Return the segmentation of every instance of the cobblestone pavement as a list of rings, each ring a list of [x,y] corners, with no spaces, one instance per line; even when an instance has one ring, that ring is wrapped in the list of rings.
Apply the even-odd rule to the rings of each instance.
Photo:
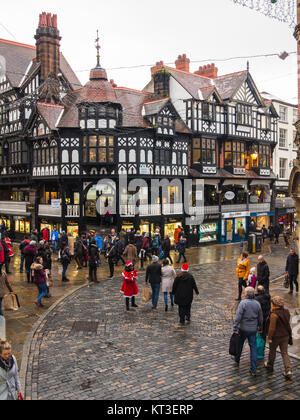
[[[152,399],[156,400],[221,399],[300,399],[300,361],[294,360],[294,381],[286,381],[282,376],[283,367],[281,357],[277,358],[273,376],[262,369],[259,377],[253,379],[249,374],[249,348],[245,349],[239,368],[235,367],[228,354],[228,347],[235,310],[236,282],[234,275],[235,261],[225,261],[192,267],[200,292],[193,305],[191,326],[178,327],[177,309],[165,313],[162,296],[157,311],[152,311],[150,303],[142,304],[138,298],[139,309],[126,313],[124,300],[120,296],[121,279],[110,280],[77,291],[62,301],[49,313],[36,330],[31,342],[26,375],[26,399],[85,399],[128,400]],[[283,275],[283,265],[286,255],[281,248],[274,248],[267,258],[272,270],[272,279]],[[296,297],[287,297],[280,282],[274,285],[276,291],[282,292],[289,305],[296,306]],[[140,290],[143,285],[143,275],[139,281]],[[252,263],[256,262],[257,257],[251,257]]]
[[[75,262],[72,262],[68,270],[68,276],[71,283],[61,283],[61,276],[62,269],[60,263],[54,261],[52,273],[53,274],[54,286],[51,290],[52,298],[44,301],[45,309],[37,309],[34,303],[37,296],[37,290],[35,284],[27,284],[25,273],[19,273],[20,263],[20,255],[18,245],[14,245],[15,256],[12,260],[11,265],[11,270],[13,273],[13,289],[18,295],[20,301],[21,307],[19,311],[14,313],[10,312],[5,313],[6,321],[6,336],[12,343],[16,357],[20,366],[22,357],[24,343],[28,334],[41,315],[43,315],[48,308],[69,292],[76,289],[82,285],[87,284],[87,268],[77,272]],[[238,257],[240,250],[237,244],[225,246],[219,245],[188,249],[186,254],[189,262],[193,265],[203,263],[210,263],[235,259]],[[109,273],[108,264],[103,264],[98,270],[98,279],[102,280],[106,279]],[[120,266],[115,269],[116,276],[120,276],[123,268]],[[174,252],[171,252],[172,258],[175,258]],[[174,267],[179,267],[176,263]]]

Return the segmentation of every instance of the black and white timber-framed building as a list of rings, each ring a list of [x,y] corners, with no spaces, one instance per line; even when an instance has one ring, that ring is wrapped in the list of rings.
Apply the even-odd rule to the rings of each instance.
[[[241,223],[247,228],[250,219],[254,219],[259,227],[273,219],[272,190],[275,177],[272,171],[272,154],[277,142],[277,113],[271,102],[262,99],[248,70],[221,76],[214,65],[203,66],[191,74],[189,59],[184,55],[178,57],[175,68],[167,67],[161,60],[151,70],[151,80],[142,91],[117,86],[113,80],[109,81],[98,56],[96,67],[91,70],[89,80],[83,87],[59,49],[60,38],[56,15],[42,13],[35,37],[36,47],[0,39],[2,71],[0,75],[0,218],[17,238],[37,228],[56,226],[75,234],[93,229],[99,232],[106,214],[116,207],[116,213],[111,220],[117,230],[135,227],[151,233],[157,227],[172,237],[178,224],[185,226],[191,243],[233,242],[238,240],[237,230]],[[151,179],[165,179],[171,182],[175,178],[181,181],[203,179],[205,183],[205,216],[202,225],[187,226],[181,191],[175,186],[168,187],[168,197],[159,197],[155,204],[150,201]],[[119,188],[119,174],[128,176],[128,181],[139,178],[147,182],[139,191],[139,216],[135,214],[133,203],[134,192]],[[195,191],[190,196],[191,215],[195,210]],[[101,179],[111,180],[111,185],[101,186]]]

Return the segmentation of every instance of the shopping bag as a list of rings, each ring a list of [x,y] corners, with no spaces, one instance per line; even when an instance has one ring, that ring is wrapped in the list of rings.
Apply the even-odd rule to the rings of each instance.
[[[152,298],[152,294],[149,286],[145,286],[142,290],[142,302],[145,303],[149,302],[151,299]]]
[[[163,260],[165,257],[165,252],[163,251],[161,251],[159,258],[161,260]]]
[[[14,293],[10,293],[4,296],[2,304],[3,304],[3,309],[7,311],[16,311],[19,309],[18,302],[18,301],[15,294]]]
[[[257,359],[263,359],[264,357],[265,340],[263,339],[261,334],[259,333],[256,338],[257,350]]]
[[[285,277],[284,284],[284,288],[288,289],[289,287],[289,277],[287,274]]]
[[[231,338],[230,343],[229,350],[229,354],[233,356],[238,356],[240,353],[240,335],[235,333],[234,333]]]

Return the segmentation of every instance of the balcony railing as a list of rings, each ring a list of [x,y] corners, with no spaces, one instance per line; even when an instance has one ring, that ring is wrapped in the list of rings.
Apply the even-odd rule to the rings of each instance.
[[[40,204],[39,207],[38,212],[38,216],[45,217],[62,217],[62,212],[61,208],[54,208],[50,205],[48,205]]]
[[[144,204],[140,205],[138,209],[137,210],[135,205],[126,205],[126,204],[120,206],[120,215],[124,217],[135,217],[136,215],[143,216],[152,216],[161,215],[161,206],[158,204],[154,204],[150,205]]]
[[[4,215],[6,214],[22,216],[23,215],[25,216],[27,212],[26,207],[31,203],[27,202],[22,202],[4,201],[0,201],[0,213]]]
[[[222,213],[239,212],[247,211],[247,204],[237,204],[235,205],[223,205],[222,208]]]
[[[178,203],[174,204],[164,204],[163,207],[163,214],[166,215],[172,215],[183,214],[183,203]]]
[[[271,204],[269,203],[262,203],[258,204],[249,204],[249,211],[252,212],[270,212],[271,206]]]
[[[294,198],[288,197],[284,198],[276,198],[275,207],[278,208],[293,208],[295,207],[295,203],[293,199]]]
[[[78,205],[68,205],[67,208],[67,213],[66,217],[80,218],[80,206]]]

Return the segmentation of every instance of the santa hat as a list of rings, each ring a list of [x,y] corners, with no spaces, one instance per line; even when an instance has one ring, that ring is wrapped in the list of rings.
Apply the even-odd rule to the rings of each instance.
[[[181,271],[186,272],[190,271],[189,270],[189,265],[186,263],[182,265]]]
[[[133,266],[133,263],[129,261],[127,261],[126,266],[127,267]]]

